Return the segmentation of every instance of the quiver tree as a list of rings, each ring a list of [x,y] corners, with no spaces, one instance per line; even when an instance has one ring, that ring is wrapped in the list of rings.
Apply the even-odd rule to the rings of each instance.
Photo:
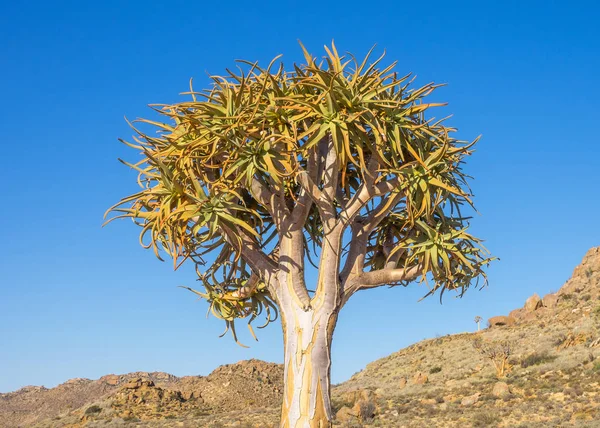
[[[479,316],[475,316],[474,321],[477,325],[477,331],[480,331],[480,323],[482,320],[483,319]]]
[[[509,359],[513,352],[513,345],[508,341],[494,341],[484,340],[479,337],[473,340],[472,344],[476,351],[480,353],[485,358],[491,361],[496,371],[497,378],[504,378],[512,368]]]
[[[142,153],[138,163],[125,163],[139,172],[139,192],[123,199],[110,209],[117,217],[129,217],[142,228],[140,242],[161,258],[163,252],[173,259],[175,268],[187,260],[195,264],[203,290],[191,290],[207,300],[214,315],[224,320],[236,340],[235,321],[246,317],[253,336],[252,322],[262,314],[268,324],[280,313],[284,336],[285,380],[281,427],[328,427],[332,419],[330,396],[330,352],[333,333],[341,307],[358,291],[383,286],[405,285],[416,279],[429,285],[428,294],[456,289],[461,295],[474,281],[485,277],[482,268],[490,261],[477,239],[468,233],[461,207],[472,202],[461,165],[474,145],[453,138],[454,129],[428,117],[429,108],[441,105],[425,102],[437,86],[432,83],[413,90],[410,75],[397,76],[393,64],[380,68],[382,57],[369,64],[369,55],[360,62],[352,56],[340,57],[333,43],[320,63],[304,50],[306,63],[287,71],[274,60],[266,69],[242,60],[238,72],[227,71],[227,77],[212,76],[212,88],[197,92],[190,86],[190,101],[153,107],[166,121],[137,120],[158,130],[157,135],[136,130],[134,142],[122,142]],[[307,283],[304,268],[310,263],[319,269],[315,279]]]

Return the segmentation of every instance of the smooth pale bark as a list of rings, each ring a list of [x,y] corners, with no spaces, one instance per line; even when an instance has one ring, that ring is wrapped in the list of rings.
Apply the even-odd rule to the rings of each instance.
[[[283,399],[281,423],[281,428],[323,428],[331,426],[333,418],[331,409],[330,392],[331,344],[333,332],[337,319],[337,312],[324,305],[316,309],[305,310],[293,303],[281,308],[282,321],[284,336],[284,355],[285,359],[284,370],[284,395]]]

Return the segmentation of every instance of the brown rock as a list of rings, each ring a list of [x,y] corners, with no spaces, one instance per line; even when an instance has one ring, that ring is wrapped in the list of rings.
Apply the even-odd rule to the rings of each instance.
[[[581,264],[576,267],[573,272],[573,277],[579,277],[586,278],[592,273],[599,270],[600,266],[600,247],[596,247],[589,250],[584,257]]]
[[[407,383],[407,379],[404,377],[403,376],[400,380],[398,385],[399,389],[402,389],[406,387]]]
[[[467,407],[465,406],[470,406],[474,404],[479,400],[480,394],[479,392],[478,392],[474,394],[463,398],[461,401],[461,405]]]
[[[377,394],[373,391],[368,389],[365,389],[360,391],[360,398],[365,401],[375,400]]]
[[[349,391],[342,395],[343,402],[354,404],[361,400],[365,401],[369,401],[374,399],[376,395],[374,392],[368,389],[359,389],[355,390]]]
[[[418,385],[422,385],[428,382],[428,376],[421,372],[418,372],[413,378],[413,383]]]
[[[357,415],[347,406],[343,406],[336,414],[336,420],[340,422],[346,422],[357,419]]]
[[[492,395],[496,397],[501,398],[508,396],[511,394],[510,389],[507,383],[503,382],[497,382],[494,386],[492,391]]]
[[[454,402],[456,399],[455,395],[451,394],[447,394],[442,397],[444,401],[444,402],[448,403],[449,402]]]
[[[522,321],[525,322],[529,322],[534,321],[538,318],[537,317],[536,313],[532,312],[527,312],[524,316],[523,314]]]
[[[539,295],[536,293],[527,299],[524,307],[527,311],[532,312],[536,310],[541,307],[542,307],[542,301]]]
[[[552,308],[556,307],[558,303],[559,297],[557,294],[550,293],[550,294],[545,295],[542,300],[543,306],[548,308]]]
[[[502,326],[512,325],[515,323],[515,319],[508,316],[494,316],[496,317],[489,318],[488,322],[491,327]]]
[[[522,308],[518,308],[520,309],[516,309],[510,312],[508,317],[516,320],[520,320],[526,313],[526,310]]]
[[[181,393],[184,400],[188,401],[189,400],[196,398],[195,393],[192,391],[185,391]]]
[[[149,380],[145,380],[141,378],[136,378],[128,381],[123,387],[125,389],[138,389],[142,387],[154,387],[155,385],[153,381]]]
[[[119,381],[119,376],[113,374],[111,375],[107,375],[100,378],[100,381],[102,381],[108,385],[114,386],[118,385]]]

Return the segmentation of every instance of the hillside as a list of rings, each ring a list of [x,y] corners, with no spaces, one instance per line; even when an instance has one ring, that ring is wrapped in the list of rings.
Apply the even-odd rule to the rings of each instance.
[[[547,427],[562,426],[591,427],[600,426],[600,247],[590,250],[558,293],[529,297],[522,308],[490,319],[490,326],[479,332],[445,336],[420,342],[373,362],[346,382],[333,388],[333,398],[339,426],[425,427]],[[98,427],[123,426],[152,427],[166,426],[181,427],[270,427],[278,423],[282,370],[280,365],[251,360],[220,367],[208,376],[179,378],[165,373],[136,373],[106,376],[98,380],[74,379],[55,388],[27,387],[9,394],[0,394],[0,426],[73,427],[79,426]],[[499,364],[504,363],[506,375],[498,379],[491,356]]]

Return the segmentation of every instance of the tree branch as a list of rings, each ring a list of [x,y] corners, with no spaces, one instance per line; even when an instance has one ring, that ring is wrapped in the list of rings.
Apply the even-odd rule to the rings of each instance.
[[[250,193],[256,200],[258,202],[265,207],[273,219],[276,227],[279,230],[284,217],[289,214],[289,211],[282,201],[280,196],[271,191],[266,184],[262,182],[255,176],[253,176],[250,189]]]
[[[312,201],[317,207],[324,224],[327,219],[335,218],[335,213],[333,204],[333,200],[328,200],[327,195],[322,192],[321,191],[316,184],[310,177],[306,171],[301,170],[298,174],[297,177],[298,182],[309,196]]]
[[[360,210],[366,206],[368,202],[375,198],[391,192],[397,188],[399,184],[399,179],[395,177],[390,180],[378,183],[377,185],[371,185],[371,186],[363,184],[359,190],[342,210],[338,223],[346,226],[351,223]]]
[[[327,216],[322,218],[324,227],[325,229],[325,234],[335,226],[336,216],[335,201],[339,178],[340,169],[339,164],[339,156],[334,145],[333,139],[331,135],[328,135],[326,148],[327,152],[324,162],[324,167],[322,175],[323,189],[323,205],[327,205],[327,209],[323,211]]]
[[[301,189],[298,196],[295,207],[292,212],[292,223],[297,224],[299,223],[304,224],[310,212],[313,202],[311,196],[304,186],[301,185]],[[306,172],[313,183],[317,180],[320,161],[319,162],[318,145],[309,150],[309,155],[307,161],[307,165]]]
[[[267,285],[271,294],[275,296],[276,286],[275,274],[277,269],[277,264],[267,255],[261,250],[259,246],[253,238],[247,234],[247,232],[235,225],[235,231],[224,225],[220,225],[221,230],[223,230],[225,238],[229,244],[240,251],[240,255],[246,263],[250,266],[254,273],[258,274]],[[238,238],[240,239],[241,245],[237,247]]]
[[[352,275],[356,276],[362,273],[369,237],[371,233],[379,224],[394,208],[404,196],[404,193],[396,193],[387,198],[383,198],[377,207],[372,210],[366,218],[361,217],[355,218],[352,224],[352,237],[349,251],[344,268],[341,273],[342,283],[347,282]]]
[[[384,269],[373,271],[363,273],[352,278],[352,279],[346,286],[344,292],[344,303],[355,293],[360,290],[379,287],[386,285],[393,285],[397,282],[414,280],[421,274],[422,266],[418,265],[406,269],[402,268],[396,269]]]

